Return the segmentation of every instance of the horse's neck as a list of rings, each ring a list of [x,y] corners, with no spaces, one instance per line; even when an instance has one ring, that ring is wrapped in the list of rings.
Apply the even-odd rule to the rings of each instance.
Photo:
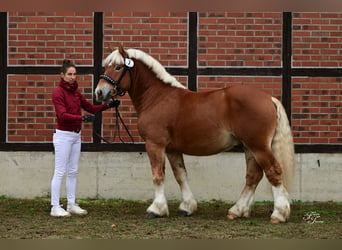
[[[161,100],[165,98],[165,95],[167,95],[175,88],[170,86],[171,85],[166,84],[156,77],[155,73],[150,70],[145,66],[141,65],[137,73],[134,78],[134,82],[132,87],[130,91],[129,90],[130,97],[135,108],[138,113],[142,110],[148,109],[151,106],[157,104]]]

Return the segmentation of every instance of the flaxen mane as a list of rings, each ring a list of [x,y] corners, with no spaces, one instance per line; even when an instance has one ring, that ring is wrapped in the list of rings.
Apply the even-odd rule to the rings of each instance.
[[[142,62],[152,70],[160,80],[167,84],[170,84],[171,86],[185,89],[186,87],[180,83],[172,76],[171,76],[159,62],[151,56],[140,50],[136,49],[127,49],[126,51],[129,57],[129,58],[133,58],[138,60]],[[124,64],[124,59],[119,52],[119,50],[114,50],[103,62],[103,66],[105,66],[115,64]]]

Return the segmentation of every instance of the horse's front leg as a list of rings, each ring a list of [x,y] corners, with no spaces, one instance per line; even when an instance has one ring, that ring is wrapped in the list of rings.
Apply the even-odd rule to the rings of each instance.
[[[154,186],[155,190],[155,196],[152,204],[148,207],[147,212],[148,213],[147,217],[150,218],[160,217],[169,215],[169,212],[167,202],[164,191],[165,187],[164,185],[165,179],[165,148],[150,142],[146,142],[146,150],[150,161]]]
[[[180,187],[182,196],[182,201],[179,207],[180,212],[182,215],[189,216],[194,213],[197,209],[197,203],[195,199],[194,198],[188,183],[187,177],[187,173],[184,162],[183,156],[181,153],[175,152],[167,152],[167,156],[173,171],[174,176]]]

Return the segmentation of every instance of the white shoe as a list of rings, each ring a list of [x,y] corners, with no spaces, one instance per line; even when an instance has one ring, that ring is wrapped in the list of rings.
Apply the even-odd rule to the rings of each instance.
[[[68,204],[67,211],[72,214],[82,215],[86,215],[88,213],[87,210],[83,209],[78,206],[78,204],[73,204],[75,205],[69,206]]]
[[[53,207],[52,206],[50,215],[56,217],[67,217],[71,216],[71,214],[63,209],[61,206],[57,206],[59,207]]]

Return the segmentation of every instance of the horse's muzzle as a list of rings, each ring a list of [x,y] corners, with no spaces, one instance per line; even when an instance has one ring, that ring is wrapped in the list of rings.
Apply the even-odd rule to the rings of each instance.
[[[102,90],[95,90],[96,101],[100,102],[104,99],[103,98]]]

